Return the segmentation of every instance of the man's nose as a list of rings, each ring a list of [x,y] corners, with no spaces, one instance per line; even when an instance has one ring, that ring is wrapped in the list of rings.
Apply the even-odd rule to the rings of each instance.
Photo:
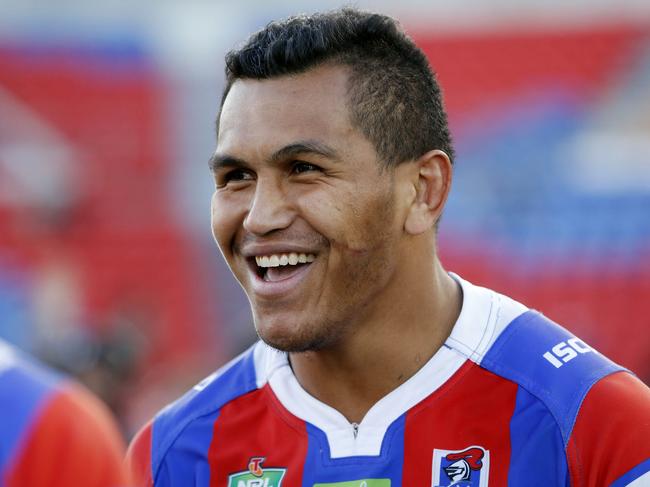
[[[276,230],[280,230],[289,227],[295,215],[294,211],[280,184],[272,181],[262,180],[258,180],[252,202],[243,224],[245,230],[256,235],[264,235]]]

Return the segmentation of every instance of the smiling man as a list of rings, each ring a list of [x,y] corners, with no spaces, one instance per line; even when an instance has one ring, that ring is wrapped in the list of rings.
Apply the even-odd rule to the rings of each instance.
[[[365,486],[635,485],[650,481],[650,393],[645,385],[556,324],[503,295],[473,285],[444,270],[436,253],[436,229],[451,185],[453,152],[439,88],[424,55],[389,17],[346,10],[272,23],[226,57],[227,84],[218,119],[217,148],[209,163],[216,184],[212,202],[212,231],[224,257],[248,296],[261,341],[156,416],[138,435],[130,447],[129,464],[143,485],[199,485],[224,487]]]

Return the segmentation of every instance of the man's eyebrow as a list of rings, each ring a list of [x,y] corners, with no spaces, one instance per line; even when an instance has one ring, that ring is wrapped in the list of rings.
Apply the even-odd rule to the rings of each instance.
[[[208,163],[209,168],[213,173],[220,168],[227,167],[238,167],[247,166],[247,163],[243,160],[227,154],[221,154],[215,153],[209,158]]]
[[[340,160],[338,153],[331,147],[321,142],[313,140],[305,140],[289,144],[283,147],[272,154],[270,158],[270,162],[276,162],[296,156],[299,154],[315,154],[333,160]]]
[[[312,140],[305,140],[289,144],[277,150],[270,156],[269,161],[273,163],[296,156],[300,154],[315,154],[335,161],[340,159],[339,155],[334,149],[327,145],[318,141]],[[209,169],[213,172],[224,167],[247,167],[248,165],[245,160],[226,154],[214,153],[208,160]]]

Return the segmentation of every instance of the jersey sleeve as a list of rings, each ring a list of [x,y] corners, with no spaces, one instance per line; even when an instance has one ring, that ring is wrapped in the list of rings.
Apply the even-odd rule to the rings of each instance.
[[[108,410],[101,402],[80,386],[70,383],[57,390],[47,399],[38,413],[26,436],[15,461],[5,478],[5,486],[10,487],[26,486],[57,487],[80,485],[91,487],[119,487],[131,485],[123,464],[124,443]]]
[[[134,486],[139,487],[153,487],[153,480],[151,464],[151,449],[153,421],[150,421],[138,432],[130,444],[126,456],[126,467],[132,479]]]
[[[580,408],[567,448],[572,486],[625,486],[650,485],[650,389],[638,379],[628,372],[617,372],[598,381],[589,391]]]

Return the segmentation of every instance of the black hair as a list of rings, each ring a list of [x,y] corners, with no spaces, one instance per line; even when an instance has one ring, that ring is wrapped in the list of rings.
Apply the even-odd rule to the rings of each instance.
[[[350,75],[347,101],[352,122],[372,142],[385,165],[392,166],[404,161],[413,160],[433,149],[443,150],[453,160],[454,155],[440,88],[425,55],[404,32],[396,21],[388,16],[345,8],[330,12],[296,16],[270,23],[263,29],[251,35],[242,47],[231,51],[225,56],[226,85],[221,104],[223,104],[232,84],[238,79],[265,79],[301,73],[326,63],[341,64],[350,68]]]

